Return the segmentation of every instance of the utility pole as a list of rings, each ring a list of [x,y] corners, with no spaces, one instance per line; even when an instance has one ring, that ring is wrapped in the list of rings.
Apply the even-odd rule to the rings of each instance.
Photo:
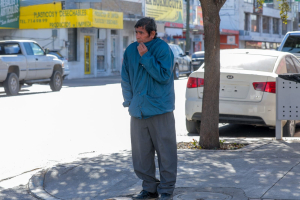
[[[190,51],[190,37],[189,32],[190,34],[190,28],[189,24],[190,20],[190,0],[185,0],[186,2],[186,14],[187,12],[186,21],[186,35],[185,33],[186,41],[186,46],[185,51],[188,52]]]

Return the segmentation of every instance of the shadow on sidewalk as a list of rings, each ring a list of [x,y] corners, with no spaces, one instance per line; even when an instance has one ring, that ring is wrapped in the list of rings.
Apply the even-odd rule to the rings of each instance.
[[[100,86],[112,84],[117,84],[121,83],[121,76],[109,76],[105,77],[92,78],[76,79],[68,79],[63,81],[63,86],[66,87],[81,87],[96,86]]]

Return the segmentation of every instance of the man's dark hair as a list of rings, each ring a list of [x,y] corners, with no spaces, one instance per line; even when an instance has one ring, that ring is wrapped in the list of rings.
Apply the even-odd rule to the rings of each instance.
[[[142,27],[148,32],[149,36],[152,31],[155,31],[155,35],[154,39],[156,38],[157,34],[157,26],[154,19],[148,17],[144,17],[137,21],[137,22],[134,27],[136,28],[141,27]]]

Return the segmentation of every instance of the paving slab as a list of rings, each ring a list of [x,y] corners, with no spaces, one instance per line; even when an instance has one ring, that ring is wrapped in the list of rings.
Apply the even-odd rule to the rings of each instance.
[[[300,177],[300,141],[284,141],[280,142],[274,141],[258,142],[249,145],[246,151],[192,150],[178,150],[178,173],[176,187],[174,193],[174,199],[178,200],[189,199],[187,200],[212,199],[232,199],[236,200],[251,199],[280,199],[289,200],[300,199],[300,189],[299,185]],[[73,163],[55,166],[49,169],[44,174],[40,173],[42,182],[36,181],[45,193],[56,199],[131,199],[132,194],[138,194],[142,189],[142,182],[135,175],[132,167],[131,152],[127,152],[112,154],[86,159]],[[38,185],[29,187],[33,194]]]

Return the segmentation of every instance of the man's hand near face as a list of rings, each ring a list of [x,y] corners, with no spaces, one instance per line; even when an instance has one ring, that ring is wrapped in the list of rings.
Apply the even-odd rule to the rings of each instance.
[[[141,57],[147,52],[148,52],[148,50],[144,43],[141,42],[141,44],[140,42],[137,48]]]

